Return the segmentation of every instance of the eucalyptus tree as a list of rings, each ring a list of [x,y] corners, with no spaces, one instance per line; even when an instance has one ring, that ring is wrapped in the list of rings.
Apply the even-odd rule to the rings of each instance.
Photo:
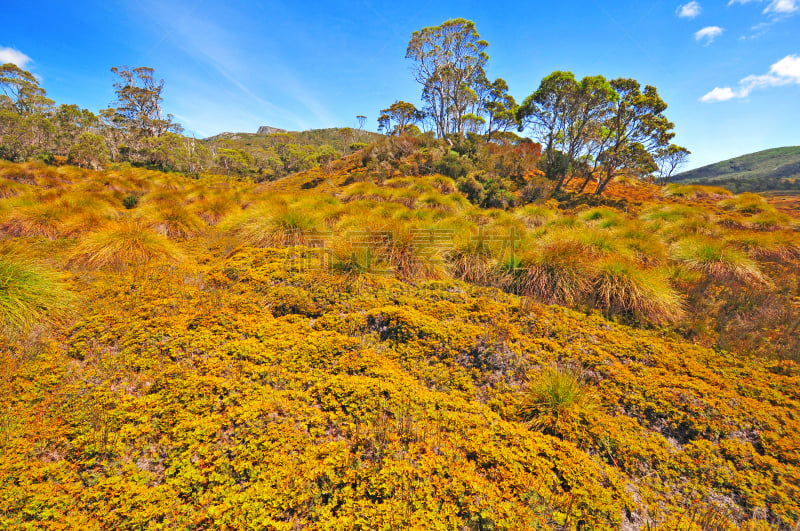
[[[604,141],[602,125],[610,116],[612,107],[617,95],[609,82],[602,76],[589,76],[577,81],[572,72],[556,71],[544,78],[536,91],[524,100],[517,113],[517,118],[522,127],[531,127],[537,140],[544,146],[544,165],[547,176],[556,181],[555,190],[559,190],[569,178],[598,160],[599,153],[603,151],[608,143]]]
[[[668,120],[664,114],[667,105],[658,93],[656,87],[648,85],[642,90],[640,83],[633,79],[620,78],[609,82],[618,96],[612,103],[608,118],[603,123],[603,133],[607,139],[606,144],[599,154],[602,171],[595,194],[602,194],[606,187],[621,170],[640,175],[655,172],[658,167],[655,161],[655,156],[664,149],[668,149],[670,140],[675,136],[673,123]]]
[[[426,115],[433,121],[438,137],[445,138],[452,134],[463,135],[465,131],[466,117],[469,113],[467,109],[477,101],[476,84],[485,77],[484,69],[488,56],[485,51],[489,44],[480,38],[473,22],[463,19],[451,19],[438,26],[424,28],[413,33],[407,48],[406,57],[414,61],[414,78],[423,86],[422,99],[426,105]]]
[[[380,111],[380,115],[378,119],[379,129],[390,135],[402,135],[408,127],[421,121],[422,117],[422,113],[411,103],[403,101],[396,101],[387,108]]]

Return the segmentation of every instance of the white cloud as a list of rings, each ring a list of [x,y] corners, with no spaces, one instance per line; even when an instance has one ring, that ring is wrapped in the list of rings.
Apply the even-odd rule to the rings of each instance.
[[[788,15],[797,12],[799,8],[798,5],[798,0],[772,0],[763,12],[766,14],[783,15]]]
[[[704,28],[703,28],[695,33],[695,39],[698,41],[705,41],[704,44],[707,45],[711,43],[719,36],[724,32],[724,29],[718,26],[709,26]]]
[[[767,74],[759,75],[751,75],[740,80],[738,88],[724,87],[716,87],[699,100],[703,102],[714,102],[727,101],[733,99],[747,98],[754,89],[779,86],[790,84],[800,84],[800,56],[790,55],[773,64]]]
[[[776,16],[790,15],[800,10],[800,0],[770,0],[762,12],[765,14],[769,14]],[[728,6],[735,4],[745,4],[753,2],[762,2],[765,0],[730,0]]]
[[[795,55],[791,55],[785,57],[771,66],[770,73],[785,79],[789,79],[792,82],[800,84],[800,56]]]
[[[702,10],[700,5],[697,1],[692,1],[688,3],[678,7],[677,12],[678,17],[692,19],[696,17],[701,14]]]
[[[701,100],[703,102],[714,102],[725,101],[739,97],[737,93],[732,89],[728,87],[721,88],[716,86],[714,89],[702,97]]]
[[[31,61],[30,57],[19,51],[12,48],[4,47],[0,47],[0,64],[12,63],[23,69]]]

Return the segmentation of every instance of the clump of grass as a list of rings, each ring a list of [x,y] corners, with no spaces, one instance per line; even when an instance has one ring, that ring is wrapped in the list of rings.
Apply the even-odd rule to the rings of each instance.
[[[766,210],[750,217],[746,221],[751,227],[757,230],[770,231],[779,230],[793,227],[798,222],[789,215],[775,210]]]
[[[231,233],[240,239],[244,244],[259,247],[279,247],[301,245],[307,245],[319,225],[314,213],[288,207],[284,205],[274,205],[268,204],[244,210],[241,214],[221,223],[223,230]]]
[[[122,270],[129,267],[141,265],[153,260],[178,261],[184,257],[179,249],[165,237],[157,233],[139,221],[125,221],[115,222],[95,232],[88,234],[76,247],[72,252],[70,260],[71,265],[96,269],[105,269]]]
[[[680,296],[668,283],[667,276],[656,270],[642,270],[624,260],[616,259],[608,259],[599,265],[597,276],[594,282],[593,291],[595,305],[607,312],[618,315],[631,315],[637,319],[660,325],[676,322],[684,316],[683,302]]]
[[[386,261],[392,268],[398,278],[411,281],[442,278],[443,274],[443,259],[438,256],[435,248],[430,240],[435,238],[435,233],[422,230],[413,231],[418,227],[410,227],[402,223],[393,223],[383,227],[382,231],[386,236],[383,251]]]
[[[0,326],[6,333],[13,333],[25,330],[38,323],[68,313],[72,308],[75,298],[63,284],[55,273],[26,260],[22,260],[0,254]]]
[[[493,262],[493,254],[489,247],[471,241],[457,245],[447,253],[447,259],[450,266],[450,274],[453,278],[480,285],[489,286],[497,284],[498,274],[496,266]]]
[[[551,209],[542,205],[528,205],[518,211],[518,215],[525,225],[530,228],[538,228],[556,217],[556,213]]]
[[[596,256],[587,245],[578,241],[566,239],[555,239],[545,244],[537,255],[523,257],[522,267],[513,277],[510,282],[512,291],[522,294],[532,296],[548,304],[559,304],[574,306],[585,302],[592,289],[592,280],[594,276],[593,266]]]
[[[743,193],[721,201],[718,204],[722,209],[734,211],[744,214],[756,214],[768,211],[774,211],[774,207],[770,206],[765,198],[760,195],[753,193]]]
[[[592,223],[594,225],[601,228],[607,228],[616,226],[622,224],[624,218],[619,211],[606,207],[596,207],[583,212],[579,216],[583,221]]]
[[[585,417],[598,409],[596,396],[589,392],[578,371],[568,367],[552,366],[544,368],[538,376],[529,383],[518,402],[517,411],[518,417],[534,429],[550,435],[567,438],[576,431],[585,420]]]
[[[800,238],[796,233],[788,231],[778,231],[766,233],[746,233],[730,239],[730,243],[740,248],[746,252],[752,257],[759,260],[764,260],[783,261],[800,259]]]
[[[204,222],[195,214],[176,202],[166,202],[161,204],[153,205],[145,214],[150,226],[158,233],[173,239],[183,239],[195,237],[202,234],[206,228]]]
[[[723,282],[733,281],[748,284],[762,284],[767,282],[767,278],[763,274],[756,263],[741,252],[728,246],[723,242],[700,238],[688,238],[676,243],[674,250],[674,257],[686,268],[703,274],[714,281]]]
[[[22,193],[27,189],[26,185],[4,178],[0,178],[0,199],[5,199],[13,197],[18,195]]]
[[[690,206],[677,204],[679,205],[659,205],[645,210],[640,217],[643,221],[656,221],[673,222],[688,218],[706,217],[704,211],[700,208]]]
[[[386,263],[383,253],[386,243],[377,237],[371,238],[362,238],[357,241],[349,237],[335,238],[327,244],[326,251],[327,261],[326,266],[333,272],[354,278],[364,275],[391,274],[392,270],[390,265]]]
[[[643,230],[635,226],[619,231],[618,235],[627,252],[632,252],[635,260],[644,266],[649,267],[659,265],[663,265],[668,259],[668,255],[667,248],[660,238],[655,237],[651,231]]]
[[[676,183],[669,183],[662,188],[662,196],[667,198],[674,197],[690,199],[705,197],[729,196],[733,193],[724,188],[714,186],[700,185],[687,185]]]
[[[13,237],[25,237],[44,238],[53,240],[67,233],[68,229],[66,223],[70,215],[70,209],[66,204],[40,203],[16,207],[0,222],[0,231]]]
[[[192,205],[192,210],[196,213],[209,225],[213,226],[219,223],[225,216],[238,209],[238,205],[233,200],[223,196],[215,196],[201,199]]]

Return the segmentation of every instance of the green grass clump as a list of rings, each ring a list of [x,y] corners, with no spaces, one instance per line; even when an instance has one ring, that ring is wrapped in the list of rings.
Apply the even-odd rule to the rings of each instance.
[[[761,271],[757,264],[743,253],[721,242],[702,238],[688,238],[676,243],[673,256],[686,268],[703,274],[708,278],[718,282],[728,282],[733,281],[748,284],[766,283],[767,279]]]
[[[0,327],[8,333],[24,330],[40,322],[68,312],[71,308],[74,298],[55,273],[31,262],[0,255]]]
[[[743,193],[719,202],[718,206],[725,210],[735,211],[744,214],[756,214],[769,211],[774,211],[774,207],[771,206],[763,196],[753,193]]]
[[[638,319],[661,325],[676,322],[684,316],[683,302],[679,294],[668,284],[667,276],[656,270],[642,270],[624,260],[610,259],[600,264],[594,284],[594,293],[595,305],[607,312],[618,315],[631,315]]]
[[[553,436],[566,437],[575,432],[582,422],[585,415],[597,410],[596,397],[588,391],[578,371],[569,367],[552,366],[544,369],[528,386],[518,403],[517,413],[520,419],[528,423],[529,427]]]
[[[179,249],[169,240],[138,221],[125,221],[113,223],[95,232],[89,234],[73,249],[70,260],[71,265],[93,269],[103,269],[122,270],[129,267],[141,265],[154,260],[177,261],[181,260],[183,256]]]

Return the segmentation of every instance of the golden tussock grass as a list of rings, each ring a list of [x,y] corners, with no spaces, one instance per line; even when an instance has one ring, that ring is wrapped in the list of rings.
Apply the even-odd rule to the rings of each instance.
[[[740,282],[746,284],[766,284],[768,280],[755,262],[745,254],[728,245],[724,242],[702,238],[687,238],[676,243],[673,249],[673,257],[685,268],[704,274],[707,278],[719,282]]]
[[[137,220],[123,220],[111,223],[96,231],[86,235],[72,251],[69,261],[69,265],[94,269],[105,269],[120,270],[145,264],[151,261],[161,261],[174,262],[183,260],[183,254],[172,242]]]
[[[607,259],[599,265],[593,287],[593,294],[595,306],[609,313],[617,315],[630,315],[641,321],[647,321],[654,324],[663,325],[679,321],[684,315],[684,304],[680,294],[669,285],[667,275],[657,269],[641,269],[622,259]]]

